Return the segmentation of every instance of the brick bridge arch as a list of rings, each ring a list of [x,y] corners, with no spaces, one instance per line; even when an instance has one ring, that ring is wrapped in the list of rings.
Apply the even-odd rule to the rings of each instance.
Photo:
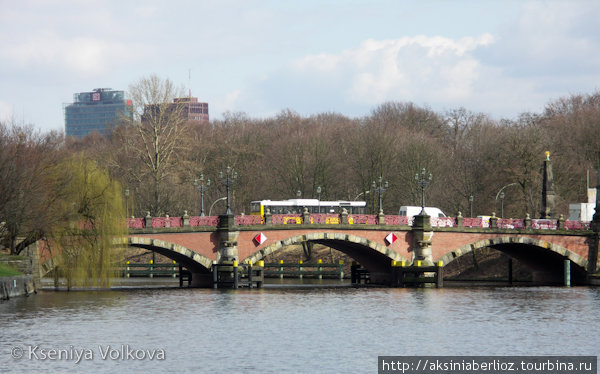
[[[212,260],[207,257],[181,245],[163,240],[145,237],[134,237],[127,237],[127,245],[131,247],[142,248],[153,251],[178,262],[193,273],[207,273],[211,271],[212,264]]]
[[[346,254],[370,270],[372,277],[378,278],[387,279],[391,270],[391,264],[392,260],[407,260],[406,258],[390,248],[380,243],[355,235],[340,233],[317,232],[297,235],[276,242],[259,249],[245,258],[244,261],[253,263],[265,259],[267,255],[271,254],[289,245],[300,244],[304,242],[310,242],[327,246]]]
[[[558,276],[563,265],[561,261],[568,258],[575,266],[574,275],[579,278],[584,276],[588,263],[588,260],[558,244],[535,238],[519,236],[520,237],[508,236],[494,238],[482,240],[459,247],[445,254],[436,261],[441,260],[445,266],[465,255],[471,253],[475,250],[489,247],[505,253],[514,258],[523,262],[535,270],[546,270],[545,274],[549,274],[548,270],[554,270],[553,275],[550,280],[559,281]],[[523,247],[531,251],[522,251]],[[541,254],[545,256],[538,256]]]

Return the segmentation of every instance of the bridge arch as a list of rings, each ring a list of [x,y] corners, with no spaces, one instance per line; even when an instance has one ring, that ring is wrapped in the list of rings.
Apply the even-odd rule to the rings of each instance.
[[[157,239],[142,237],[128,237],[127,242],[128,246],[150,250],[165,256],[176,261],[193,273],[207,273],[211,271],[212,265],[212,260],[207,257],[178,244],[173,243]]]
[[[575,265],[575,274],[578,278],[584,276],[587,266],[588,260],[562,246],[546,241],[534,238],[509,236],[482,240],[462,246],[447,253],[435,261],[441,260],[445,266],[451,263],[460,257],[479,249],[489,247],[500,251],[521,261],[533,269],[542,271],[553,268],[554,279],[556,282],[556,274],[562,275],[562,262],[559,260],[568,259]]]
[[[372,278],[378,274],[384,278],[388,277],[391,270],[391,264],[392,260],[407,260],[403,256],[388,247],[374,241],[359,236],[342,233],[310,233],[294,236],[274,243],[259,249],[247,257],[244,261],[254,263],[265,258],[269,255],[285,247],[296,244],[300,244],[307,241],[328,246],[348,255],[365,267],[371,271]]]

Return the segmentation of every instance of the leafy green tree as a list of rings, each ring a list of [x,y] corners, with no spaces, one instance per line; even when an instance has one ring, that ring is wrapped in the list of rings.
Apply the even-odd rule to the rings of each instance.
[[[114,265],[120,260],[121,252],[114,242],[127,235],[127,229],[123,220],[125,212],[121,185],[111,178],[106,170],[99,168],[95,161],[87,160],[81,155],[76,155],[65,160],[56,166],[55,173],[62,179],[70,181],[65,189],[63,198],[58,207],[59,215],[66,219],[57,223],[47,235],[48,245],[54,257],[56,275],[61,275],[66,278],[68,290],[74,286],[108,286],[114,273]]]

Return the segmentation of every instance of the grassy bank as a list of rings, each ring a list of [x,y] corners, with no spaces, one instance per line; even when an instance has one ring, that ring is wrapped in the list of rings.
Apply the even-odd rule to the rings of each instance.
[[[22,273],[10,266],[0,263],[0,277],[22,275]]]

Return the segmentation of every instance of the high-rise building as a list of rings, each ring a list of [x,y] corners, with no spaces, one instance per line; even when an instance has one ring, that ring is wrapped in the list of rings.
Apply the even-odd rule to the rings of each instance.
[[[182,114],[187,115],[187,120],[194,121],[209,121],[208,103],[198,102],[198,99],[195,97],[184,97],[174,99],[174,104],[179,104],[183,106]]]
[[[152,118],[159,118],[165,115],[171,116],[177,113],[180,120],[184,121],[209,122],[208,103],[198,102],[198,98],[189,96],[191,97],[173,98],[173,103],[155,104],[146,105],[142,117],[142,122],[149,120]]]
[[[103,135],[109,133],[112,128],[120,124],[126,118],[132,119],[132,105],[131,100],[125,100],[124,91],[115,91],[109,88],[98,88],[90,92],[74,93],[74,103],[64,106],[65,120],[65,131],[66,135],[81,138],[95,131]]]

